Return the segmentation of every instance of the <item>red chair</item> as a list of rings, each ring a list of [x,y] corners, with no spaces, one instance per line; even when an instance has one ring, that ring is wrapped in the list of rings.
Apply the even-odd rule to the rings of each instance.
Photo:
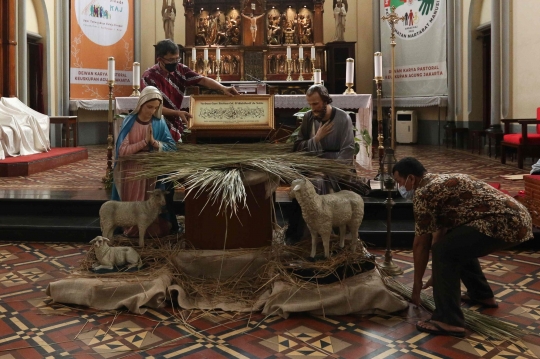
[[[523,169],[523,162],[525,157],[531,157],[536,158],[540,157],[540,108],[537,108],[537,119],[505,119],[501,120],[504,124],[504,133],[505,133],[501,142],[501,163],[506,164],[506,148],[514,148],[517,152],[517,162],[518,168]],[[521,133],[516,133],[514,134],[510,133],[510,124],[517,123],[521,125]],[[528,133],[527,125],[536,124],[536,133]]]

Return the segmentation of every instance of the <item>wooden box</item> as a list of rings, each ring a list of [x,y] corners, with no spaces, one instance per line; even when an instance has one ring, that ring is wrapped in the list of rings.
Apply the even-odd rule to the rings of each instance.
[[[532,219],[533,225],[540,228],[540,175],[524,175],[525,189],[525,199],[524,204],[528,209],[531,215]]]
[[[271,245],[272,237],[272,197],[266,198],[265,183],[246,187],[248,208],[239,208],[236,215],[231,216],[228,208],[227,217],[222,213],[218,213],[220,203],[207,203],[208,196],[203,194],[195,198],[192,192],[185,200],[185,222],[186,238],[196,249],[213,250],[248,248],[258,248]]]

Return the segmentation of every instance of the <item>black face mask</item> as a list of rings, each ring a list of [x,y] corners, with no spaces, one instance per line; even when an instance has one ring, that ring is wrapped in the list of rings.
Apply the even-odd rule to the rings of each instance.
[[[168,64],[164,64],[165,69],[169,72],[173,72],[175,71],[177,67],[177,63],[171,63],[173,64],[166,63]]]

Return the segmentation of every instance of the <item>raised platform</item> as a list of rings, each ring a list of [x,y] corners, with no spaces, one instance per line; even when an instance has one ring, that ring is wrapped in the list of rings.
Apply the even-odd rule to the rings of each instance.
[[[0,177],[5,177],[28,176],[40,172],[82,160],[88,159],[88,152],[86,148],[79,147],[71,148],[54,148],[47,152],[31,155],[14,157],[10,157],[0,161]]]

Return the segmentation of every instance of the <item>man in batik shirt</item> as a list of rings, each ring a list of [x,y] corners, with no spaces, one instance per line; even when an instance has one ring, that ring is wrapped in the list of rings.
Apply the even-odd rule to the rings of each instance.
[[[393,168],[393,176],[398,185],[398,189],[404,198],[412,198],[415,218],[415,236],[413,246],[414,268],[414,281],[412,295],[412,302],[419,306],[421,289],[433,286],[433,294],[436,307],[430,320],[417,322],[416,326],[419,331],[442,335],[465,336],[465,321],[460,306],[461,300],[492,308],[497,307],[494,295],[482,271],[478,258],[499,250],[506,249],[532,238],[532,224],[531,217],[527,209],[513,198],[485,183],[462,174],[445,174],[441,175],[428,173],[419,161],[408,156],[399,161]],[[430,248],[432,252],[432,276],[424,286],[422,280],[428,262]],[[460,279],[468,290],[464,295],[460,295]]]
[[[238,95],[238,93],[234,87],[227,87],[208,77],[205,77],[195,72],[180,62],[180,58],[178,46],[169,39],[158,42],[155,47],[157,59],[158,63],[145,71],[141,78],[141,89],[147,86],[154,86],[160,90],[163,96],[163,115],[165,118],[173,139],[178,142],[181,138],[184,126],[188,121],[191,116],[188,112],[181,110],[182,101],[184,97],[186,87],[196,85],[201,85],[213,90],[219,91],[229,96]]]

